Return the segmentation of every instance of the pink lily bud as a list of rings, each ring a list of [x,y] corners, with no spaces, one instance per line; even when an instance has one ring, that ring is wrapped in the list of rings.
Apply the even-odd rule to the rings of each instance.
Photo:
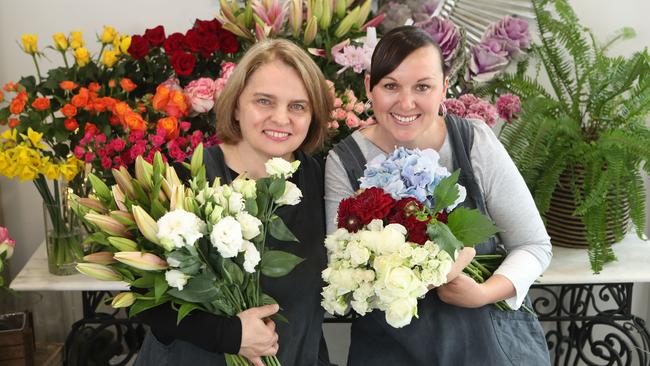
[[[326,57],[326,52],[324,49],[312,48],[308,48],[308,52],[313,55],[319,57]]]
[[[135,241],[126,238],[116,237],[108,237],[107,239],[111,245],[119,251],[135,251],[139,250],[138,245]]]
[[[94,224],[103,231],[113,236],[128,237],[132,236],[127,232],[126,226],[121,223],[112,217],[91,212],[85,215],[84,219]]]
[[[386,17],[386,13],[382,13],[370,20],[361,27],[361,30],[364,31],[371,27],[375,28],[379,26],[384,20]]]
[[[131,306],[135,301],[137,299],[137,295],[135,293],[131,292],[122,292],[115,296],[113,300],[112,301],[111,306],[114,308],[122,308]]]
[[[140,154],[136,159],[135,166],[135,173],[137,181],[140,183],[145,190],[150,191],[152,190],[153,185],[152,181],[153,167],[151,164],[144,160]]]
[[[112,173],[118,185],[122,191],[126,194],[129,199],[134,200],[135,198],[135,191],[133,185],[131,181],[133,179],[127,170],[122,166],[118,169],[112,169]]]
[[[131,213],[123,211],[114,210],[114,211],[109,212],[109,215],[116,220],[123,224],[127,226],[134,225],[135,221],[134,217]]]
[[[143,209],[137,205],[133,205],[132,210],[135,221],[138,228],[145,238],[155,244],[160,245],[160,242],[157,237],[158,230],[158,226],[155,220]]]
[[[117,184],[111,187],[114,200],[120,211],[127,211],[127,208],[124,202],[125,200],[125,194]]]
[[[151,253],[144,253],[137,251],[128,251],[124,252],[118,252],[114,254],[114,258],[118,261],[125,264],[135,268],[147,271],[153,271],[164,270],[168,268],[167,262],[159,257]]]
[[[313,42],[316,36],[318,29],[318,19],[314,16],[312,16],[308,21],[307,26],[306,26],[303,38],[303,43],[308,46],[309,45]]]
[[[107,208],[102,202],[95,199],[89,198],[80,198],[76,200],[79,204],[83,206],[91,209],[101,214],[108,212]]]
[[[113,258],[113,253],[106,251],[101,251],[103,252],[98,252],[87,255],[83,257],[83,261],[87,262],[105,265],[111,264],[116,262]]]
[[[290,7],[289,20],[294,38],[298,38],[300,35],[302,30],[303,16],[303,0],[290,0]]]
[[[83,274],[100,280],[107,281],[120,281],[123,279],[122,275],[115,271],[109,267],[101,264],[93,263],[77,263],[76,268],[79,272]]]

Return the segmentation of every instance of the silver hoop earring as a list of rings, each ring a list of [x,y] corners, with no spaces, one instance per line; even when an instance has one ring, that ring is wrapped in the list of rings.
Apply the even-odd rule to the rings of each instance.
[[[447,113],[447,108],[443,101],[440,105],[438,115],[444,117],[446,117]]]
[[[370,99],[368,99],[364,105],[364,112],[363,114],[368,118],[372,117],[372,114],[368,112],[372,109],[372,100]]]

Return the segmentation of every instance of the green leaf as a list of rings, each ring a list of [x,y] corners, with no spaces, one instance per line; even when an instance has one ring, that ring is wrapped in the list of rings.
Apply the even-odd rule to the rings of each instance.
[[[245,208],[248,213],[254,216],[257,216],[258,212],[258,208],[257,203],[255,199],[250,198],[245,200]]]
[[[461,170],[456,170],[453,174],[446,178],[442,179],[439,183],[435,188],[433,194],[435,205],[433,209],[433,212],[437,213],[454,203],[458,199],[459,195],[458,187],[456,185]]]
[[[159,300],[165,292],[169,287],[169,286],[165,278],[164,274],[157,274],[154,278],[154,292],[156,300]]]
[[[285,189],[285,181],[282,179],[273,179],[269,187],[269,192],[271,195],[274,201],[279,200],[277,199],[281,198],[284,193]]]
[[[239,265],[236,264],[233,260],[229,259],[223,259],[223,265],[224,269],[228,274],[234,285],[239,286],[243,284],[244,275]]]
[[[500,230],[492,221],[475,209],[470,209],[459,207],[454,210],[448,217],[448,221],[447,225],[456,238],[466,246],[473,246],[487,240]]]
[[[180,324],[180,323],[185,316],[189,315],[190,312],[196,309],[200,309],[202,307],[198,305],[191,303],[183,303],[178,311],[177,318],[177,325]]]
[[[432,220],[427,226],[427,234],[430,239],[438,245],[441,249],[445,251],[454,259],[456,249],[457,250],[462,249],[463,245],[453,234],[447,226],[443,223],[438,221]]]
[[[284,276],[291,272],[297,265],[304,261],[304,259],[290,253],[274,250],[269,250],[263,253],[261,261],[261,273],[268,277],[276,278]]]
[[[271,219],[269,223],[269,231],[272,236],[276,239],[282,241],[295,242],[299,242],[299,241],[288,228],[280,217],[275,214]]]
[[[154,280],[156,276],[152,274],[148,273],[143,276],[143,277],[139,278],[132,283],[131,285],[134,287],[145,289],[153,288],[154,286]]]
[[[167,302],[171,299],[169,296],[164,296],[157,301],[153,300],[147,300],[137,299],[134,303],[129,310],[129,317],[132,317],[145,310],[158,306]]]
[[[181,292],[175,288],[170,289],[166,292],[171,296],[189,302],[200,303],[211,302],[220,297],[224,296],[220,289],[216,287],[213,279],[205,275],[203,276],[199,276],[189,279],[187,284]]]
[[[150,214],[153,219],[157,221],[159,219],[168,212],[167,211],[167,210],[157,197],[152,200]]]

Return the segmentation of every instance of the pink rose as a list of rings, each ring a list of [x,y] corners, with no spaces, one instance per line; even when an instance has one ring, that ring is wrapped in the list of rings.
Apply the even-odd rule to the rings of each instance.
[[[338,129],[339,127],[339,125],[337,121],[332,121],[328,122],[328,128],[331,129]]]
[[[354,113],[350,112],[347,115],[345,123],[350,128],[354,128],[359,127],[360,122],[359,119]]]
[[[0,255],[6,252],[5,259],[11,258],[13,254],[15,246],[15,240],[11,238],[9,234],[8,229],[0,226]]]
[[[222,64],[220,73],[219,77],[224,79],[227,81],[236,67],[236,64],[232,62],[226,62]]]
[[[360,102],[357,102],[354,106],[354,112],[358,113],[356,114],[360,114],[364,112],[365,112],[365,107],[364,103]]]
[[[174,77],[171,77],[161,84],[161,85],[166,87],[171,91],[176,90],[180,90],[183,88],[180,86],[180,82],[178,78]]]
[[[225,87],[227,80],[224,78],[219,78],[214,81],[215,89],[214,98],[215,100],[218,99],[218,98],[223,91]]]
[[[184,92],[191,105],[191,115],[208,112],[214,105],[215,83],[211,78],[201,78],[191,82],[185,87]]]
[[[347,112],[343,109],[339,108],[334,111],[335,115],[335,118],[338,120],[345,119],[347,116]]]
[[[335,98],[334,103],[334,107],[336,108],[340,108],[343,104],[343,103],[341,99],[342,98]]]

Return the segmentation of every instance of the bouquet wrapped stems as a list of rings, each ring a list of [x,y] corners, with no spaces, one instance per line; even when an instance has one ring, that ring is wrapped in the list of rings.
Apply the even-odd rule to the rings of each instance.
[[[463,272],[480,284],[485,282],[490,277],[503,261],[505,257],[500,254],[493,254],[491,255],[476,255],[470,264],[465,268]],[[505,300],[502,300],[494,304],[499,310],[506,311],[513,311],[513,309],[507,304]],[[534,311],[523,303],[522,305],[522,309],[531,314],[535,315]]]

